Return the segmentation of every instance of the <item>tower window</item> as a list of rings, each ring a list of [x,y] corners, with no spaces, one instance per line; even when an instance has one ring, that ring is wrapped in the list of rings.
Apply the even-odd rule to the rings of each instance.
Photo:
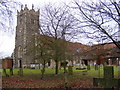
[[[31,24],[34,24],[35,23],[34,19],[31,19]]]

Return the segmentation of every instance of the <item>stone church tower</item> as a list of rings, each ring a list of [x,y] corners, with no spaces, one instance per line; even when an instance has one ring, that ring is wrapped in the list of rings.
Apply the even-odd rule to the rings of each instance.
[[[17,13],[17,22],[16,31],[15,46],[14,55],[15,61],[14,65],[15,63],[15,68],[16,68],[20,67],[20,64],[21,62],[22,64],[21,68],[22,67],[29,67],[30,65],[30,63],[37,63],[37,61],[35,59],[36,52],[35,49],[34,50],[36,43],[37,45],[36,37],[39,33],[40,35],[39,27],[40,29],[39,22],[39,11],[40,10],[36,11],[34,9],[33,10],[34,6],[32,6],[32,9],[29,10],[27,7],[27,5],[25,5],[24,10],[22,6],[21,7],[20,13],[18,10]]]

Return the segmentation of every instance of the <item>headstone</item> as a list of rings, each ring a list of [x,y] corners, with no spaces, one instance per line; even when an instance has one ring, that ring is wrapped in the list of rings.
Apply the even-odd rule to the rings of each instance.
[[[112,60],[110,59],[108,59],[108,65],[112,65]]]
[[[55,67],[55,63],[54,60],[51,60],[50,63],[50,68],[54,69],[53,68]]]
[[[115,87],[120,88],[120,79],[118,79],[114,78],[114,71],[113,66],[105,66],[104,69],[104,78],[93,78],[93,85],[96,86],[100,86],[106,88],[114,88]]]
[[[105,66],[104,69],[104,78],[114,78],[114,71],[113,66]]]
[[[120,59],[118,62],[120,66]]]
[[[95,70],[98,70],[98,65],[96,63],[95,68]]]
[[[120,66],[118,66],[118,72],[120,72]]]
[[[35,64],[35,69],[39,69],[39,64],[37,64],[39,63]]]
[[[39,65],[40,67],[41,70],[43,67],[43,65],[42,64]]]
[[[87,65],[87,70],[90,70],[90,65]]]
[[[120,66],[118,66],[118,76],[120,79]]]

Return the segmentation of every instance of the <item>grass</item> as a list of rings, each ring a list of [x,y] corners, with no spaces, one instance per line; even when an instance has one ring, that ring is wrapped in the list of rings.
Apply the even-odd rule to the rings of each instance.
[[[73,67],[73,73],[72,77],[74,78],[78,78],[78,77],[82,78],[91,77],[103,77],[103,68],[104,67],[100,66],[100,70],[95,70],[93,65],[92,67],[91,65],[91,70],[86,70],[88,69],[82,70],[76,70],[76,67]],[[41,69],[23,69],[24,76],[25,75],[41,75]],[[51,75],[49,74],[53,75],[55,73],[55,69],[46,68],[45,74],[47,75]],[[114,66],[114,74],[116,78],[118,75],[118,71],[117,66]],[[15,74],[13,75],[17,75],[19,70],[20,69],[14,69],[13,73]],[[64,71],[62,67],[60,70],[59,68],[59,74],[63,74]],[[82,75],[82,71],[88,71],[88,75]],[[7,69],[7,73],[9,74],[9,69]],[[4,76],[3,72],[2,75],[3,76]],[[100,71],[100,75],[99,73]]]
[[[55,75],[55,69],[46,68],[45,74],[43,80],[41,80],[41,70],[39,69],[23,69],[24,71],[23,70],[24,75],[22,77],[18,76],[18,73],[19,69],[14,69],[14,76],[10,77],[12,78],[16,77],[21,81],[19,82],[23,81],[32,80],[36,83],[33,84],[38,85],[42,87],[46,87],[61,86],[61,85],[64,86],[66,81],[65,77],[64,70],[63,68],[59,69],[59,74]],[[68,75],[68,74],[66,75],[68,84],[68,86],[74,86],[79,87],[79,85],[85,86],[86,87],[91,86],[92,88],[93,77],[103,77],[103,68],[101,65],[100,69],[101,70],[95,70],[93,65],[92,67],[91,65],[91,69],[90,70],[84,69],[86,70],[76,70],[77,67],[73,67],[73,75]],[[114,66],[114,71],[115,77],[118,77],[118,71],[117,66]],[[3,72],[2,75],[4,79],[4,80],[8,80],[8,82],[9,84],[9,79],[11,78],[4,77],[4,76]],[[88,73],[87,75],[83,75],[83,71],[87,71]],[[30,83],[26,83],[24,84],[23,82],[23,88],[25,84],[29,86],[30,85],[31,85]],[[7,72],[9,75],[9,71],[7,68]],[[13,81],[15,80],[11,80],[10,82]],[[16,84],[19,85],[19,83]],[[6,83],[5,87],[7,85]],[[100,75],[99,72],[99,71],[100,71]],[[13,83],[12,85],[14,85]],[[9,88],[9,85],[8,86]]]

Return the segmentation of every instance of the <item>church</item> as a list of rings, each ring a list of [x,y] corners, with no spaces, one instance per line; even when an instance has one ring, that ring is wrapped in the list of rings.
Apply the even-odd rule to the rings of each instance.
[[[34,10],[34,6],[31,7],[33,8],[29,10],[27,7],[27,5],[25,5],[24,9],[23,6],[21,6],[21,10],[19,11],[17,11],[17,20],[16,33],[15,42],[14,57],[14,62],[15,68],[24,67],[22,66],[26,67],[30,65],[30,63],[37,63],[37,60],[34,59],[36,54],[36,51],[30,52],[29,54],[25,53],[28,52],[31,48],[35,49],[34,48],[36,44],[36,36],[40,34],[39,16],[39,10],[37,11]],[[23,65],[21,66],[20,67],[20,62]]]
[[[14,56],[13,54],[14,58],[14,68],[30,68],[31,64],[39,64],[40,66],[40,60],[37,60],[37,50],[36,52],[35,48],[38,44],[37,41],[37,37],[40,36],[40,26],[39,22],[40,22],[39,16],[40,14],[39,10],[37,11],[34,10],[34,6],[32,6],[32,9],[28,9],[27,6],[26,4],[24,8],[21,6],[21,10],[19,11],[17,11],[17,21],[16,32],[15,43]],[[68,42],[68,44],[69,52],[67,52],[73,56],[71,57],[75,59],[71,60],[75,63],[73,64],[76,65],[78,60],[78,62],[81,60],[87,60],[87,62],[88,64],[90,60],[94,58],[94,55],[93,58],[91,54],[89,55],[89,51],[90,53],[92,50],[92,54],[94,54],[96,55],[95,51],[96,49],[95,50],[91,48],[95,48],[97,46],[99,47],[100,45],[94,45],[91,47],[87,45],[84,45],[80,43],[76,43]],[[110,44],[108,43],[109,44],[104,44],[105,47],[109,47],[110,50],[109,51],[113,49],[114,47],[115,49],[115,45]],[[55,64],[54,60],[50,60],[52,61],[48,62],[50,67],[50,63],[53,68]],[[77,51],[80,50],[85,53],[78,55],[77,56]],[[120,57],[118,54],[116,58],[116,56],[112,56],[112,58],[118,59]],[[112,46],[111,49],[109,45],[112,45]],[[105,48],[106,51],[105,51],[107,54],[107,49]],[[33,51],[30,50],[33,49]],[[109,57],[111,56],[110,54]],[[89,57],[87,56],[91,56]],[[115,52],[114,53],[115,55]],[[82,58],[79,58],[80,57]]]
[[[14,58],[14,68],[30,68],[31,65],[36,64],[40,65],[40,60],[38,60],[36,59],[37,55],[37,51],[33,48],[35,48],[37,44],[37,37],[40,36],[41,36],[40,33],[40,26],[39,22],[40,22],[39,16],[40,14],[39,10],[37,11],[34,10],[34,6],[32,6],[32,9],[28,9],[26,4],[25,7],[21,6],[21,10],[19,11],[17,11],[17,19],[16,34],[15,41]],[[67,42],[69,43],[68,46],[71,51],[69,52],[76,52],[77,49],[81,48],[81,50],[85,51],[86,47],[87,49],[90,48],[86,45],[80,44],[81,43],[77,43]],[[47,64],[52,68],[53,68],[55,64],[54,60],[52,60]],[[33,49],[33,51],[29,51],[32,49]],[[74,57],[76,57],[75,55]]]

